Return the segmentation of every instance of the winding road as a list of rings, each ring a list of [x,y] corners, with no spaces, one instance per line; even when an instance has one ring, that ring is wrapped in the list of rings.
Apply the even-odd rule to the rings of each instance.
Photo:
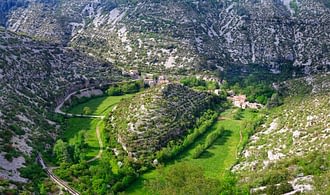
[[[63,112],[61,109],[66,101],[70,99],[71,97],[79,92],[88,91],[86,90],[91,90],[94,88],[86,88],[84,89],[70,93],[55,109],[55,113],[70,117],[78,117],[93,118],[97,118],[102,119],[97,123],[96,128],[96,134],[98,141],[100,150],[99,151],[97,155],[93,158],[87,161],[89,163],[94,161],[100,158],[103,152],[103,147],[104,147],[101,136],[100,129],[100,124],[105,117],[106,116],[92,115],[75,114]],[[40,153],[38,153],[37,159],[40,164],[47,174],[51,180],[55,182],[56,184],[64,189],[72,195],[80,195],[80,193],[76,190],[68,185],[64,180],[62,180],[53,173],[53,169],[56,169],[53,167],[48,167],[45,163]]]
[[[68,185],[67,182],[64,181],[59,178],[52,172],[52,168],[47,167],[47,166],[44,162],[40,153],[38,153],[37,158],[37,159],[40,164],[52,181],[53,181],[58,185],[63,188],[72,195],[80,195],[80,193],[76,190]]]
[[[65,102],[66,101],[70,99],[71,97],[72,96],[78,93],[79,93],[90,90],[95,89],[93,88],[84,88],[86,89],[81,89],[81,90],[70,93],[55,109],[55,113],[60,114],[66,116],[73,117],[77,117],[94,118],[98,118],[102,119],[106,116],[92,115],[75,114],[64,112],[60,109],[63,107],[63,106]]]
[[[101,158],[103,151],[104,146],[102,140],[100,130],[100,124],[105,117],[106,116],[100,115],[91,115],[75,114],[64,112],[61,109],[66,101],[70,99],[73,95],[86,91],[95,89],[95,87],[91,87],[89,88],[85,88],[71,93],[67,95],[63,101],[55,108],[54,112],[68,117],[78,117],[91,118],[95,118],[102,119],[97,123],[96,128],[96,134],[98,141],[100,150],[99,151],[97,155],[93,158],[87,161],[89,163]],[[38,153],[37,158],[37,160],[50,178],[52,180],[58,185],[63,188],[72,195],[80,195],[80,193],[76,190],[68,185],[64,180],[62,180],[56,176],[53,172],[53,169],[57,168],[55,167],[48,167],[44,162],[40,153]],[[118,84],[128,82],[126,81],[122,82],[118,82],[110,83],[111,84]],[[128,81],[129,82],[136,81],[140,79],[134,79],[136,80]]]
[[[66,101],[70,99],[71,97],[79,92],[79,93],[90,90],[92,90],[95,88],[86,88],[78,91],[73,92],[68,95],[55,109],[55,113],[70,117],[75,117],[94,118],[98,118],[102,120],[106,117],[102,115],[91,115],[75,114],[64,112],[61,109]],[[93,158],[87,161],[88,163],[92,162],[100,158],[103,152],[103,143],[101,137],[100,130],[99,126],[102,121],[99,121],[96,126],[96,134],[98,141],[100,150],[99,151],[97,155]]]

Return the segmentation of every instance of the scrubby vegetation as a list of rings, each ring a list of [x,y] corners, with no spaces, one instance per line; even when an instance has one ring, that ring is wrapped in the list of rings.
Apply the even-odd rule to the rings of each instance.
[[[175,140],[187,134],[188,130],[194,126],[194,121],[205,111],[220,101],[217,97],[204,93],[194,91],[178,84],[167,84],[151,89],[127,101],[123,101],[111,115],[108,127],[109,134],[117,136],[109,137],[109,141],[112,147],[115,147],[125,153],[141,162],[152,162],[154,157],[153,154],[168,144],[170,140]],[[205,124],[207,127],[209,124]]]
[[[329,122],[328,118],[329,114],[329,100],[328,89],[324,87],[324,83],[327,83],[327,77],[317,76],[318,77],[301,78],[286,82],[281,87],[280,92],[284,92],[288,96],[283,100],[283,105],[269,110],[269,114],[264,126],[257,131],[250,131],[253,135],[251,139],[247,144],[241,157],[240,163],[233,169],[238,172],[241,178],[239,185],[246,185],[257,193],[262,193],[279,194],[293,191],[295,192],[304,191],[312,193],[320,193],[329,192],[329,182],[326,182],[329,173],[329,143]],[[246,123],[246,129],[253,129],[253,121]],[[308,92],[300,89],[308,89]],[[318,91],[318,95],[313,93]]]

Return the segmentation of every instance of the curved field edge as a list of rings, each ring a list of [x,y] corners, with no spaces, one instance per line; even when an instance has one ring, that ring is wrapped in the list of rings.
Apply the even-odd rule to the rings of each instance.
[[[67,112],[73,114],[83,114],[85,106],[86,107],[90,108],[90,114],[95,115],[105,115],[111,111],[115,105],[119,103],[123,98],[128,98],[133,96],[135,94],[124,94],[126,95],[118,96],[105,96],[95,97],[90,99],[85,102],[78,104],[67,109]]]
[[[95,118],[73,117],[65,118],[62,127],[63,131],[59,138],[60,138],[72,145],[74,145],[74,138],[79,132],[84,131],[85,133],[85,141],[87,145],[86,160],[94,158],[98,153],[100,148],[96,133],[97,126],[99,126],[100,135],[104,144],[105,137],[104,133],[105,123],[103,120]],[[107,115],[115,105],[117,105],[122,99],[131,97],[134,94],[128,94],[120,96],[107,96],[95,97],[91,98],[84,102],[72,106],[66,109],[68,113],[75,114],[82,114],[84,108],[89,106],[92,114],[103,115]]]

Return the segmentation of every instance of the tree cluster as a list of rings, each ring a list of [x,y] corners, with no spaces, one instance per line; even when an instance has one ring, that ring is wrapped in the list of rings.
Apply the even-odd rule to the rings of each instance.
[[[171,159],[181,152],[194,142],[197,138],[203,134],[213,125],[215,120],[216,120],[218,115],[219,114],[214,111],[210,110],[208,110],[198,119],[196,123],[196,127],[193,129],[191,133],[186,136],[180,144],[171,144],[171,141],[168,146],[157,152],[156,156],[158,160],[162,161]]]
[[[218,128],[207,136],[204,144],[200,144],[196,147],[195,148],[192,154],[192,156],[194,159],[199,158],[200,155],[214,143],[216,139],[218,139],[220,135],[224,132],[224,127],[219,127],[221,128]]]
[[[212,90],[219,89],[220,87],[218,83],[213,81],[206,81],[192,76],[190,77],[186,77],[181,79],[180,82],[182,84],[185,86],[192,88],[194,88],[200,90]]]
[[[139,92],[140,90],[144,88],[144,85],[142,81],[135,81],[133,82],[126,82],[122,84],[111,86],[107,89],[106,93],[110,96],[118,96],[126,94],[130,94]]]
[[[57,140],[53,148],[53,153],[58,162],[64,163],[68,163],[72,162],[77,163],[82,161],[85,160],[86,156],[86,150],[88,146],[86,142],[85,141],[85,131],[81,131],[74,137],[73,142],[73,144],[69,144],[61,139]]]
[[[178,163],[173,166],[167,170],[162,169],[158,170],[159,176],[152,180],[148,181],[146,186],[147,190],[154,194],[166,195],[169,194],[205,194],[214,195],[220,193],[220,183],[218,180],[205,177],[203,169],[199,167],[186,163]]]

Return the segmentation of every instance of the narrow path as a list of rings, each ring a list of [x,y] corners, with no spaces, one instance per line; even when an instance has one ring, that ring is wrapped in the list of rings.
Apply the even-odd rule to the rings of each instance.
[[[88,91],[86,90],[94,89],[92,88],[86,88],[84,89],[70,93],[55,109],[55,113],[57,113],[65,116],[74,117],[93,118],[97,118],[102,119],[97,123],[96,128],[96,134],[98,141],[100,150],[99,148],[99,150],[98,154],[93,158],[87,161],[89,163],[94,161],[100,158],[103,152],[103,144],[100,133],[100,127],[99,129],[100,124],[105,117],[106,116],[100,115],[91,115],[75,114],[64,112],[61,109],[66,101],[70,99],[71,97],[79,92]]]
[[[75,114],[64,112],[60,109],[64,106],[62,105],[64,105],[65,101],[69,100],[71,97],[72,96],[78,93],[78,92],[82,92],[93,89],[95,88],[86,88],[84,89],[70,93],[55,109],[55,113],[56,113],[66,116],[72,117],[76,117],[93,118],[98,118],[103,119],[104,117],[105,116],[97,115],[87,115],[79,114]]]
[[[63,188],[72,195],[80,195],[80,193],[76,190],[68,185],[67,182],[64,181],[59,178],[52,172],[52,168],[47,167],[47,166],[44,162],[42,158],[41,154],[38,154],[37,159],[40,164],[50,178],[52,180],[59,186],[62,188]]]
[[[240,140],[237,146],[236,157],[237,160],[239,155],[238,153],[240,152],[238,150],[240,145],[242,142],[243,137],[242,133],[242,129],[240,127]]]
[[[63,115],[74,117],[76,116],[77,117],[95,118],[99,118],[103,119],[105,117],[103,116],[90,115],[86,115],[74,114],[68,113],[61,111],[61,109],[66,101],[70,99],[71,97],[72,96],[78,93],[78,92],[82,92],[87,91],[93,89],[95,89],[95,87],[88,87],[90,88],[86,88],[79,90],[78,90],[67,95],[63,101],[55,108],[55,113],[57,113]],[[115,82],[104,84],[107,85],[122,84],[124,83],[138,81],[141,79],[133,79],[129,81],[125,81]]]
[[[63,112],[61,109],[66,101],[70,99],[71,97],[79,92],[83,92],[89,90],[94,89],[94,87],[89,87],[91,88],[86,88],[73,92],[66,96],[64,100],[58,105],[56,107],[54,111],[55,113],[60,114],[65,116],[74,117],[95,118],[102,119],[97,123],[96,128],[96,134],[98,141],[100,150],[99,151],[97,155],[93,158],[87,161],[89,163],[94,161],[100,158],[103,152],[104,145],[103,144],[100,131],[100,125],[105,116],[101,115],[91,115],[75,114]],[[54,168],[55,169],[59,167],[47,167],[47,166],[44,162],[40,153],[38,153],[37,159],[40,164],[50,178],[59,186],[63,188],[72,195],[80,195],[80,193],[76,190],[68,185],[64,180],[62,180],[56,176],[53,172]],[[110,84],[120,83],[124,83],[122,82],[117,82],[113,83]],[[132,81],[139,80],[137,79],[136,79]]]
[[[99,147],[100,149],[97,155],[98,156],[96,156],[93,158],[87,161],[89,163],[94,161],[100,158],[103,152],[103,146],[104,148],[100,132],[100,123],[103,121],[99,121],[96,126],[96,135],[99,143]]]

